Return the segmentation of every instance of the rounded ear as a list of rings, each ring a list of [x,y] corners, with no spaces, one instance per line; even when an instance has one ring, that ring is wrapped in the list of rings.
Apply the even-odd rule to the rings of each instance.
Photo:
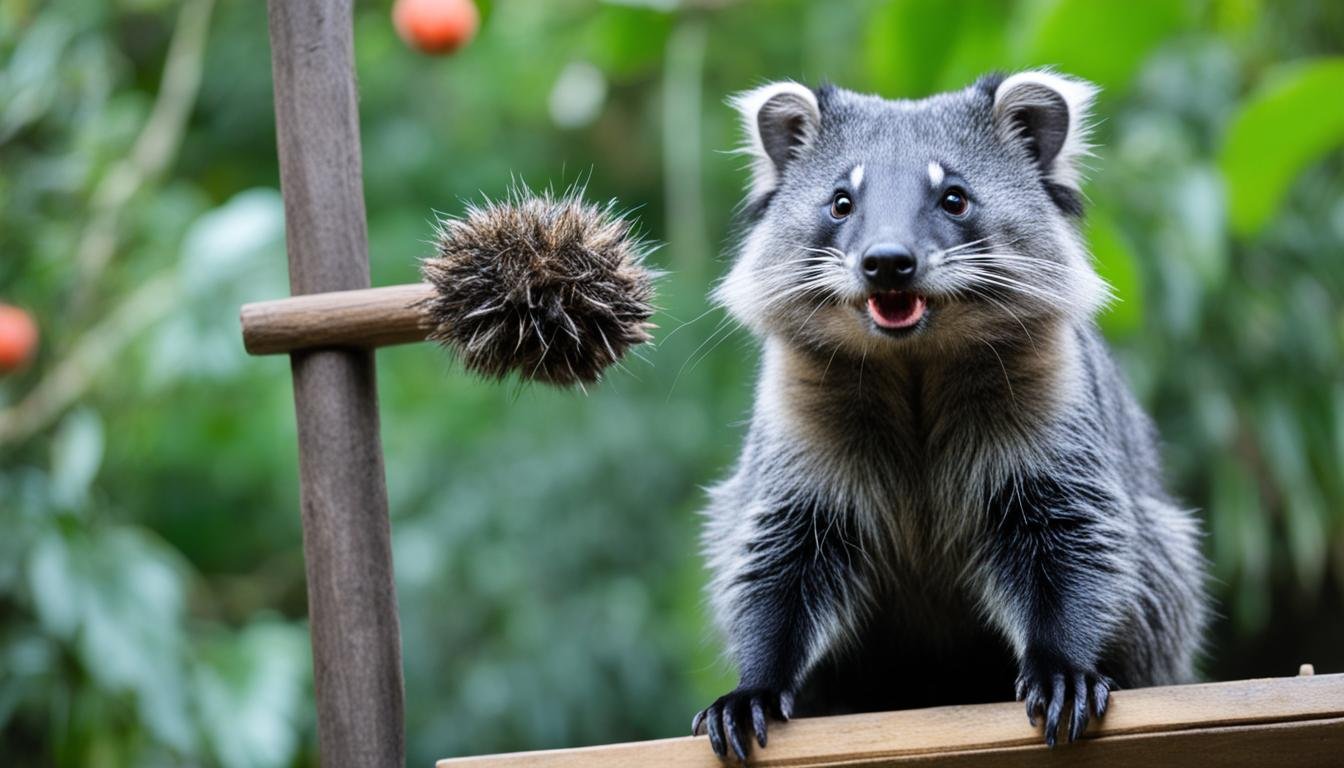
[[[996,89],[994,96],[993,119],[1002,139],[1009,142],[1024,142],[1047,180],[1077,191],[1081,180],[1080,158],[1090,153],[1089,134],[1089,111],[1098,89],[1088,82],[1046,70],[1020,72],[1005,79]]]
[[[785,167],[807,146],[815,139],[820,126],[820,112],[816,95],[811,89],[790,80],[766,85],[737,95],[730,101],[739,113],[746,142],[744,151],[753,157],[752,196],[766,193],[774,189]]]

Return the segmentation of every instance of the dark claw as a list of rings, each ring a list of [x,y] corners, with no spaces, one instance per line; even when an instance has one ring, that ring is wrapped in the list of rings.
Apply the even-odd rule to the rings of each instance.
[[[760,697],[754,697],[751,702],[751,709],[753,728],[756,739],[760,747],[765,748],[767,741],[767,726],[763,703]]]
[[[1043,710],[1043,703],[1038,685],[1032,684],[1027,691],[1025,704],[1028,721],[1032,727],[1036,727],[1038,714]]]
[[[1052,686],[1050,700],[1046,713],[1045,739],[1048,746],[1053,747],[1056,743],[1060,717],[1062,713],[1065,694],[1065,683],[1063,675],[1056,673],[1052,678]]]
[[[692,719],[692,733],[697,736],[706,725],[711,745],[719,759],[727,761],[730,749],[735,760],[745,765],[750,752],[752,735],[762,749],[767,745],[768,720],[772,717],[783,721],[787,709],[792,708],[789,696],[767,688],[749,688],[741,687],[720,698]]]
[[[1092,693],[1094,705],[1093,709],[1095,716],[1099,719],[1103,717],[1107,709],[1109,700],[1109,694],[1112,683],[1107,678],[1101,677],[1093,685]]]
[[[717,702],[708,710],[707,721],[710,741],[714,752],[720,758],[726,758],[726,748],[722,728],[722,715]]]
[[[738,705],[739,701],[733,701],[725,704],[723,711],[723,720],[724,728],[727,733],[733,751],[739,761],[745,764],[747,749],[741,732],[737,725],[734,711]]]
[[[1039,717],[1044,714],[1044,742],[1052,748],[1061,740],[1070,743],[1077,741],[1084,735],[1092,718],[1101,719],[1107,709],[1112,681],[1094,670],[1088,671],[1072,668],[1060,663],[1039,662],[1027,664],[1016,682],[1016,693],[1020,701],[1024,701],[1029,723],[1036,728]],[[1068,717],[1067,730],[1061,735],[1060,728],[1066,712]]]
[[[1087,676],[1077,672],[1074,676],[1074,685],[1071,718],[1068,739],[1070,744],[1081,737],[1088,724],[1088,683]]]

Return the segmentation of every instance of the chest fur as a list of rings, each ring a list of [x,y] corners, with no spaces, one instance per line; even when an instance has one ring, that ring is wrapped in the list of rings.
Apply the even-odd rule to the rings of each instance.
[[[1013,382],[996,362],[992,368],[971,361],[955,366],[904,366],[819,374],[797,364],[768,366],[758,394],[756,425],[760,431],[762,452],[780,467],[779,479],[806,485],[808,492],[832,501],[838,514],[850,514],[909,558],[932,551],[952,553],[973,547],[975,531],[982,530],[987,499],[1014,475],[1030,472],[1049,443],[1056,397],[1036,381]]]

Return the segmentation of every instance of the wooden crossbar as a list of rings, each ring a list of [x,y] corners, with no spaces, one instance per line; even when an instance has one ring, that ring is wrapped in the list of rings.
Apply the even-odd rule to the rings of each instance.
[[[334,348],[361,348],[366,349],[424,340],[428,332],[416,303],[433,295],[434,289],[427,283],[412,284],[313,294],[244,305],[240,313],[245,348],[252,355],[286,354],[303,349]]]
[[[1021,703],[972,705],[797,720],[772,726],[767,749],[754,749],[750,765],[784,768],[837,768],[841,766],[935,766],[939,768],[1077,766],[1152,768],[1198,766],[1231,766],[1253,768],[1268,766],[1344,766],[1344,673],[1116,691],[1104,721],[1093,724],[1081,742],[1050,749],[1043,745],[1040,731],[1029,726]],[[722,768],[703,735],[645,742],[440,760],[437,768],[624,768],[628,766],[656,766],[660,768]]]

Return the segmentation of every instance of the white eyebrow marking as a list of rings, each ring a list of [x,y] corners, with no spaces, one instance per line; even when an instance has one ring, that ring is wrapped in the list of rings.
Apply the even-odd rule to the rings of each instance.
[[[936,187],[940,186],[945,178],[945,172],[942,166],[937,161],[930,161],[927,170],[931,186]]]
[[[852,187],[857,191],[863,182],[864,174],[864,164],[859,164],[854,167],[850,174],[850,182]]]

